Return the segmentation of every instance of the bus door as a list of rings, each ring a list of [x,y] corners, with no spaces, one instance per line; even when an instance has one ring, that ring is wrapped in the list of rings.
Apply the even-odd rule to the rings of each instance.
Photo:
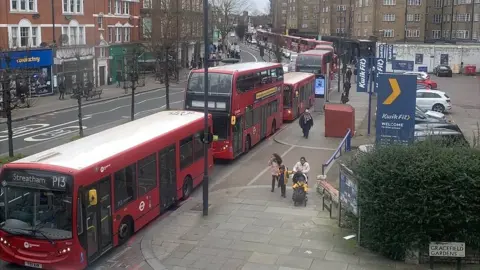
[[[87,251],[88,261],[93,261],[107,250],[112,247],[112,226],[111,195],[111,177],[109,176],[88,187],[87,188],[85,205],[87,205],[86,210],[86,220],[87,240]],[[88,191],[92,189],[97,190],[97,205],[90,205],[88,201]]]
[[[269,112],[269,108],[268,104],[266,104],[260,107],[261,119],[261,125],[260,130],[261,128],[260,139],[261,139],[265,138],[267,135],[267,128]]]
[[[236,156],[242,153],[243,151],[243,144],[242,140],[243,134],[243,125],[242,127],[243,116],[236,116],[235,124],[232,127],[233,141],[232,139],[234,156]]]
[[[292,99],[292,113],[294,117],[292,118],[294,118],[298,117],[299,111],[299,94],[298,89],[295,85],[295,87],[292,87],[292,90],[290,94]]]
[[[163,212],[176,202],[176,149],[175,145],[171,145],[160,151],[159,155],[160,177],[160,195],[161,207],[160,211]]]

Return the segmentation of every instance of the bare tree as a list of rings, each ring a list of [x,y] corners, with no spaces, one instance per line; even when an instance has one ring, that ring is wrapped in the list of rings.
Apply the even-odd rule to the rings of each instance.
[[[179,80],[179,68],[177,63],[178,59],[178,47],[187,37],[186,27],[188,19],[186,15],[182,10],[181,1],[161,0],[154,0],[152,14],[152,29],[146,29],[145,38],[150,41],[146,44],[146,49],[156,56],[156,76],[159,81],[165,83],[166,99],[166,109],[170,110],[170,80]]]
[[[283,47],[285,46],[285,42],[283,37],[281,29],[274,29],[277,34],[277,35],[274,36],[273,41],[271,52],[274,54],[275,58],[278,63],[282,63],[283,57]]]
[[[93,76],[93,71],[91,66],[87,66],[83,65],[82,60],[86,57],[92,55],[93,53],[89,47],[81,45],[73,45],[66,47],[64,47],[57,51],[57,56],[65,61],[76,61],[76,69],[73,74],[69,74],[71,78],[72,98],[75,98],[77,101],[78,115],[79,137],[84,137],[83,123],[82,102],[82,98],[86,96],[91,91],[93,87],[93,82],[89,79],[94,79],[89,77],[89,73],[91,73],[90,76]],[[60,79],[63,83],[65,81],[65,77],[68,73],[63,73]]]
[[[230,31],[233,27],[233,24],[230,18],[234,15],[241,15],[241,13],[249,8],[250,4],[249,0],[210,0],[212,10],[212,14],[215,19],[213,20],[216,24],[224,41]]]

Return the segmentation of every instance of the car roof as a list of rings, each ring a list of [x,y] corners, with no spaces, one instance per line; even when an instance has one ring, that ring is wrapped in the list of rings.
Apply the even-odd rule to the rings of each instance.
[[[18,160],[12,163],[32,163],[59,166],[76,170],[80,170],[86,168],[111,157],[124,152],[142,144],[164,135],[172,131],[195,122],[204,118],[204,112],[180,111],[164,111],[138,119],[116,127],[97,133],[88,136],[72,142],[58,146]]]
[[[419,130],[415,130],[414,135],[416,137],[422,137],[432,135],[463,135],[461,132],[454,130],[446,128],[428,128],[430,129]]]
[[[417,89],[417,92],[427,92],[439,94],[447,94],[444,92],[439,90],[423,89]]]

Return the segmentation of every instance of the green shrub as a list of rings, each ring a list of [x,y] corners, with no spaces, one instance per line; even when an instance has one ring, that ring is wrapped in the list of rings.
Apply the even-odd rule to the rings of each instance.
[[[24,157],[24,155],[20,154],[18,154],[13,157],[6,156],[2,157],[0,157],[0,166],[2,166],[4,164],[20,159]]]
[[[408,146],[398,146],[378,147],[370,153],[361,155],[355,164],[353,169],[359,180],[359,186],[358,203],[361,210],[361,242],[363,246],[393,259],[403,260],[405,256],[405,251],[410,249],[423,248],[431,241],[451,241],[466,242],[466,245],[476,249],[480,249],[480,151],[472,148],[443,146],[437,141],[429,141]]]

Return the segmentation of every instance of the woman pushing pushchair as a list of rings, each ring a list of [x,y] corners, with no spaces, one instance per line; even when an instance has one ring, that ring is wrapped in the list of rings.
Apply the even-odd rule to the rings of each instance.
[[[296,163],[293,169],[292,186],[293,191],[292,198],[295,206],[302,203],[306,206],[308,199],[307,195],[308,189],[308,177],[307,173],[309,172],[310,168],[309,164],[304,157],[301,157],[299,162]]]

